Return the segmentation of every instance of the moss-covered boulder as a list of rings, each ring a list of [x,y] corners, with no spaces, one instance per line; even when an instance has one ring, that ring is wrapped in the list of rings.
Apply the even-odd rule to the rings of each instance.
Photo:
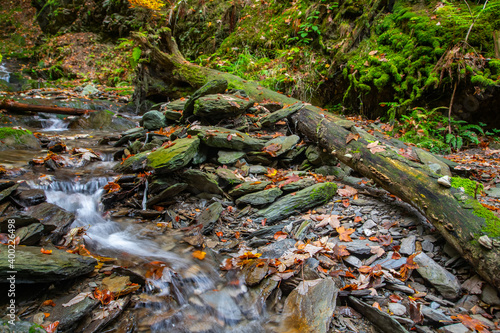
[[[189,119],[193,115],[195,108],[195,102],[200,98],[207,95],[216,94],[221,94],[225,92],[228,86],[227,80],[223,79],[213,80],[208,82],[192,94],[186,102],[184,106],[182,119]]]
[[[204,144],[210,147],[240,151],[258,151],[264,147],[265,141],[253,138],[246,134],[235,130],[230,130],[225,128],[208,126],[197,126],[188,130],[188,133],[192,135],[197,135],[202,140]]]
[[[276,187],[265,190],[248,194],[243,196],[236,200],[236,204],[239,205],[247,204],[253,206],[260,206],[268,204],[274,202],[277,198],[283,194],[283,191],[277,187]]]
[[[178,170],[189,164],[198,151],[200,140],[196,137],[178,139],[173,141],[173,145],[159,148],[153,152],[149,151],[143,152],[128,158],[120,164],[115,165],[114,170],[118,172],[135,172],[143,170],[155,170],[155,174],[162,174]]]
[[[143,127],[149,131],[156,130],[157,130],[166,126],[166,119],[164,114],[158,111],[153,110],[148,112],[147,112],[143,115],[142,119],[142,123]]]
[[[330,182],[323,183],[319,183],[294,193],[288,194],[272,204],[268,207],[257,212],[254,218],[261,219],[266,219],[267,223],[273,223],[286,218],[298,212],[304,211],[327,202],[334,196],[337,190],[337,184]]]
[[[195,102],[193,114],[198,117],[204,119],[210,123],[214,123],[227,118],[232,118],[241,115],[251,107],[254,103],[254,101],[234,95],[220,94],[215,95],[208,95],[200,98]]]
[[[86,129],[103,130],[124,131],[136,127],[136,123],[132,121],[121,116],[117,115],[111,111],[105,110],[100,111],[92,112],[87,116],[83,116],[76,119],[70,123],[68,127],[71,129]]]
[[[187,183],[191,186],[191,190],[196,193],[204,193],[219,194],[223,194],[223,190],[219,187],[216,175],[209,173],[196,169],[190,169],[185,171],[182,175],[186,183]]]
[[[0,127],[0,151],[4,150],[15,149],[24,149],[33,150],[40,149],[40,145],[38,141],[31,131],[22,128],[4,127]]]
[[[249,181],[247,182],[246,182],[236,186],[236,187],[229,191],[229,195],[233,197],[233,198],[237,198],[247,194],[263,190],[269,185],[273,183],[270,181]]]

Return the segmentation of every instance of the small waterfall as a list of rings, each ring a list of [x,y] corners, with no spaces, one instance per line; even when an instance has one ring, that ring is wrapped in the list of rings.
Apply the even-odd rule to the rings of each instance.
[[[43,114],[46,116],[40,121],[42,121],[43,131],[64,131],[68,129],[68,127],[69,123],[59,118],[55,115],[51,114]]]
[[[146,178],[145,185],[144,193],[142,203],[142,209],[145,210],[147,209],[146,203],[147,201],[147,195],[148,185],[148,181]]]
[[[6,82],[10,82],[10,73],[6,67],[2,64],[0,64],[0,80],[5,80]]]

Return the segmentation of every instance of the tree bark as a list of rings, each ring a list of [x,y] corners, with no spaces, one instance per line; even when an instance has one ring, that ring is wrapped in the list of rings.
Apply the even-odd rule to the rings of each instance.
[[[500,248],[495,246],[490,250],[479,244],[478,237],[485,234],[483,230],[486,222],[484,218],[475,215],[470,207],[474,203],[481,205],[469,196],[465,201],[456,198],[464,199],[464,194],[455,188],[447,188],[437,183],[437,176],[426,170],[425,166],[411,161],[401,156],[388,146],[381,152],[372,153],[367,146],[369,142],[362,138],[345,143],[350,131],[336,124],[336,119],[328,115],[319,113],[307,107],[290,116],[299,133],[328,150],[341,161],[364,176],[372,179],[383,188],[411,205],[424,215],[452,246],[456,248],[465,259],[469,261],[476,270],[484,279],[497,288],[500,288]]]
[[[16,112],[35,112],[50,113],[70,115],[83,115],[89,112],[93,112],[94,110],[83,109],[52,106],[48,106],[36,105],[21,103],[10,100],[5,99],[0,101],[0,109],[4,109]]]

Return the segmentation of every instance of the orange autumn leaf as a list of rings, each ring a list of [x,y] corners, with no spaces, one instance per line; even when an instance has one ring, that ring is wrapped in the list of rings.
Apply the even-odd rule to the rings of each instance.
[[[238,231],[236,231],[234,235],[236,239],[239,239],[241,237],[241,233]]]
[[[358,288],[359,287],[355,284],[349,284],[339,289],[343,291],[344,290],[357,290]]]
[[[373,307],[379,309],[381,312],[382,310],[382,309],[379,304],[378,302],[374,302],[372,306]]]
[[[108,191],[108,193],[110,193],[118,191],[121,189],[121,186],[118,184],[114,182],[108,182],[103,188],[103,189]]]
[[[344,198],[346,199],[342,199],[342,203],[345,208],[348,208],[350,204],[350,202],[348,198]]]
[[[360,135],[359,134],[349,133],[346,139],[346,144],[347,144],[353,140],[357,141],[360,137]]]
[[[45,312],[43,313],[46,319],[47,318],[50,316],[50,313]]]
[[[41,248],[40,251],[42,254],[52,254],[52,250],[46,250],[43,248]]]
[[[362,222],[363,218],[360,216],[356,216],[354,219],[354,223],[358,223]]]
[[[277,240],[282,239],[286,239],[288,235],[286,232],[281,231],[277,231],[274,235],[274,239]]]
[[[93,294],[94,298],[100,301],[102,305],[106,305],[110,303],[114,298],[113,293],[110,291],[106,289],[100,290],[100,289],[96,287],[94,290]]]
[[[336,230],[339,234],[339,238],[341,241],[350,242],[353,240],[350,238],[350,234],[354,233],[356,231],[352,228],[345,229],[342,225],[341,227],[336,228]]]
[[[481,333],[487,333],[491,332],[487,329],[489,327],[484,324],[484,323],[477,319],[472,318],[468,315],[464,314],[458,314],[457,316],[453,316],[450,318],[455,319],[459,319],[463,325],[470,329],[470,330],[474,331],[476,330]]]
[[[220,237],[219,238],[223,236],[223,232],[219,231],[220,232],[216,232],[216,236]]]
[[[59,321],[56,321],[48,325],[44,326],[42,326],[45,330],[48,333],[52,333],[56,332],[57,328],[58,324],[59,326]]]
[[[206,254],[206,252],[197,250],[192,253],[192,256],[197,259],[202,260],[205,258]]]
[[[57,306],[56,305],[54,301],[49,299],[49,300],[44,301],[41,306],[49,306],[49,305],[53,307]]]

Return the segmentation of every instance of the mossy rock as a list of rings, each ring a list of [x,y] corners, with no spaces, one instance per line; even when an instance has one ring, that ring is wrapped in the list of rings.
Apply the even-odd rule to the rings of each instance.
[[[219,187],[216,175],[199,170],[195,169],[190,169],[183,172],[182,176],[185,180],[192,188],[193,192],[198,193],[223,194],[223,190]]]
[[[189,129],[187,134],[194,135],[198,135],[205,145],[210,147],[233,150],[240,151],[250,151],[248,150],[259,151],[264,147],[265,141],[253,138],[246,134],[235,130],[231,130],[219,127],[205,126],[198,126],[198,127]]]
[[[272,203],[279,197],[283,194],[283,191],[277,187],[276,187],[265,190],[248,194],[243,196],[236,200],[237,205],[247,204],[253,206],[260,206]]]
[[[201,97],[213,94],[221,94],[225,92],[228,86],[228,82],[224,78],[219,80],[213,80],[208,82],[199,89],[193,93],[187,101],[184,106],[183,113],[183,119],[187,119],[193,115],[195,108],[195,102]]]
[[[266,219],[267,223],[274,223],[286,218],[296,213],[307,210],[319,205],[324,204],[333,198],[337,190],[337,184],[330,182],[323,183],[319,183],[294,193],[288,194],[272,204],[268,207],[257,212],[253,219]]]
[[[247,194],[263,190],[266,187],[273,183],[270,181],[262,181],[264,182],[259,181],[255,182],[256,181],[249,181],[247,182],[246,182],[236,186],[236,187],[229,191],[229,195],[233,197],[233,198],[237,198]]]
[[[262,126],[269,127],[269,126],[273,126],[276,122],[289,116],[293,114],[302,109],[305,105],[303,102],[298,102],[288,107],[281,109],[263,117],[260,122],[261,122]]]
[[[0,151],[4,150],[15,149],[19,149],[36,150],[40,149],[40,145],[38,141],[31,131],[24,129],[20,128],[4,127],[0,127],[0,140],[2,144],[0,146]]]
[[[165,115],[161,112],[153,110],[150,111],[145,113],[142,118],[142,123],[143,127],[149,131],[157,130],[166,126],[166,119]]]

